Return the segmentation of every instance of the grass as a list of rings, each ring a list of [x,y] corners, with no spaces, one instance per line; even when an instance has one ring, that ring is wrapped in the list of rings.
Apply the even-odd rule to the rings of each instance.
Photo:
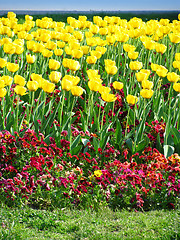
[[[164,211],[137,212],[119,211],[120,210],[114,211],[108,208],[101,209],[97,212],[89,210],[83,210],[57,209],[53,211],[30,209],[32,208],[11,209],[3,206],[0,211],[0,239],[4,240],[17,239],[61,239],[65,240],[78,239],[91,239],[96,240],[102,239],[106,240],[111,239],[117,240],[130,239],[138,240],[141,239],[146,239],[153,240],[151,239],[165,240],[180,239],[180,210]]]

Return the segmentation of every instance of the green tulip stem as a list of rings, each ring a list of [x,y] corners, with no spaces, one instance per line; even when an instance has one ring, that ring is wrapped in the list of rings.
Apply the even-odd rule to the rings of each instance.
[[[124,55],[124,60],[125,58],[124,67],[124,71],[123,76],[125,76],[126,64],[126,60],[127,56],[125,52]]]
[[[29,114],[28,119],[28,126],[30,123],[30,121],[32,113],[33,106],[34,100],[34,92],[35,94],[34,90],[32,93],[31,91],[31,101]]]
[[[172,47],[171,51],[170,62],[169,72],[173,71],[172,70],[172,66],[174,53],[174,48],[175,44],[173,43],[172,43]]]
[[[97,121],[98,125],[98,131],[100,131],[100,120],[101,106],[101,102],[103,101],[100,101],[100,103],[98,113],[98,117]]]
[[[146,60],[146,69],[148,69],[148,64],[150,60],[150,52],[151,50],[148,51],[148,56]]]
[[[70,122],[69,127],[70,125],[70,137],[69,142],[70,140],[70,145],[71,147],[72,139],[72,133],[71,128],[72,120],[73,116],[72,115],[73,109],[75,105],[76,99],[75,95],[73,98],[73,101],[71,109]]]
[[[103,125],[103,121],[105,112],[105,105],[103,111],[102,116],[101,125],[100,132],[102,132]]]
[[[168,97],[168,101],[167,102],[169,103],[168,110],[168,118],[166,127],[168,127],[171,116],[170,114],[171,110],[171,103],[172,99],[171,95],[172,89],[172,85],[171,83],[169,90]],[[166,129],[166,133],[164,141],[164,145],[166,145],[167,144],[168,134],[169,129]]]
[[[1,114],[3,122],[3,130],[5,130],[5,111],[4,113],[5,109],[5,108],[4,104],[5,106],[4,102],[4,98],[5,97],[1,98]]]
[[[130,107],[129,105],[128,111],[126,123],[125,134],[125,138],[126,140],[127,132],[128,123],[130,111]]]
[[[62,116],[64,103],[65,97],[65,92],[63,89],[62,102],[60,113],[60,117],[59,115],[60,119],[59,120],[60,128],[60,132],[61,134],[62,125],[61,127],[62,123]]]
[[[18,131],[18,121],[19,107],[19,103],[20,97],[21,96],[17,95],[17,99],[16,110],[16,131]]]
[[[92,93],[92,92],[91,90],[88,96],[88,100],[87,113],[87,117],[86,124],[88,128],[89,123],[90,109],[91,100],[90,102],[91,97]]]
[[[42,115],[41,119],[43,119],[44,115],[45,108],[46,102],[46,92],[44,92],[44,99],[42,111]]]
[[[179,129],[180,125],[180,110],[178,114],[177,125],[177,129]],[[179,93],[179,98],[178,109],[180,109],[180,95]]]

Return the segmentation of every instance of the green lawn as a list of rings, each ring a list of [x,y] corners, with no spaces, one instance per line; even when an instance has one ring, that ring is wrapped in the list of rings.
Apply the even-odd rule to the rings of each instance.
[[[41,210],[36,210],[29,208],[13,209],[2,207],[0,211],[0,239],[4,240],[13,239],[59,239],[67,240],[74,239],[74,240],[81,239],[112,239],[117,240],[128,239],[132,239],[136,240],[141,239],[150,239],[148,240],[156,239],[160,240],[180,239],[180,210],[162,211],[139,212],[117,211],[113,212],[110,208],[105,208],[101,209],[97,212],[88,210],[83,210],[57,209],[53,211]]]

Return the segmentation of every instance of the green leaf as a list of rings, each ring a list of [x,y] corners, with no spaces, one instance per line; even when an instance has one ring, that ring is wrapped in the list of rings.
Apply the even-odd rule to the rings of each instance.
[[[120,144],[122,140],[122,128],[120,123],[118,119],[117,121],[116,126],[115,136],[117,145],[118,144]]]
[[[81,138],[81,140],[84,146],[88,145],[86,144],[90,142],[89,139],[83,138]]]
[[[74,140],[71,145],[70,147],[71,151],[79,144],[81,137],[81,135],[78,135]]]
[[[164,145],[163,149],[164,147],[164,156],[167,158],[171,156],[174,152],[174,147],[169,145]]]
[[[71,150],[71,154],[74,155],[75,155],[81,150],[82,146],[80,145],[78,146],[77,146]]]
[[[108,132],[105,136],[100,142],[100,146],[102,149],[103,152],[109,139],[109,136],[112,135],[112,132]]]
[[[54,110],[52,114],[50,114],[48,118],[47,117],[46,121],[44,125],[42,125],[43,130],[45,131],[48,126],[48,128],[50,131],[50,128],[55,118],[55,117],[60,105],[60,102],[59,102]],[[48,134],[49,132],[48,130]]]
[[[173,140],[175,145],[179,144],[180,142],[180,133],[176,128],[172,126],[171,129],[171,133],[174,137]]]
[[[163,150],[162,143],[161,145],[160,139],[160,135],[158,133],[157,138],[157,140],[156,147],[159,152],[162,152]]]
[[[93,137],[93,145],[97,153],[99,146],[99,142],[97,138]]]
[[[132,153],[133,151],[133,143],[131,138],[128,138],[126,141],[126,143],[128,147],[131,151]]]
[[[130,117],[131,123],[129,123],[133,125],[134,123],[134,112],[130,107],[129,115],[129,119]]]
[[[146,134],[145,137],[142,141],[141,140],[138,144],[138,145],[135,150],[137,152],[139,152],[145,149],[145,147],[147,147],[149,143],[149,139]]]

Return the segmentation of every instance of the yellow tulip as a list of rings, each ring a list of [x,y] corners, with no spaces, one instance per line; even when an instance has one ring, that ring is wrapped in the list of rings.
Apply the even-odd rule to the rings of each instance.
[[[8,71],[12,72],[16,72],[19,68],[19,65],[17,64],[8,62],[7,65],[7,67]]]
[[[141,68],[140,73],[146,73],[148,77],[149,77],[149,76],[151,72],[149,69],[142,69]]]
[[[44,91],[44,92],[48,93],[52,93],[54,91],[55,85],[55,84],[50,82],[46,80],[44,82],[43,80],[42,88]]]
[[[60,81],[61,77],[62,76],[60,72],[54,71],[52,71],[49,76],[49,80],[50,79],[52,83],[58,83]]]
[[[19,55],[23,53],[24,51],[24,50],[23,46],[17,45],[16,43],[15,48],[15,54]]]
[[[166,50],[168,48],[163,44],[156,43],[155,48],[156,52],[163,54]]]
[[[86,21],[87,20],[87,16],[79,16],[78,19],[80,21]]]
[[[14,45],[9,43],[3,45],[3,49],[6,54],[14,54],[15,53],[15,49],[16,49]]]
[[[31,50],[35,53],[42,53],[44,57],[51,57],[53,53],[54,52],[48,51],[50,50],[45,49],[44,45],[41,43],[36,43],[33,50]]]
[[[59,48],[64,48],[65,46],[65,42],[59,41],[58,40],[57,45]]]
[[[144,98],[148,99],[151,98],[154,92],[155,91],[147,89],[143,89],[140,91],[140,95]]]
[[[7,17],[10,19],[16,18],[16,14],[13,12],[8,12]]]
[[[175,91],[180,93],[180,83],[177,83],[177,82],[173,84],[173,88]]]
[[[75,86],[80,82],[80,78],[77,76],[72,76],[71,80],[74,86]]]
[[[57,44],[54,42],[49,40],[44,46],[48,49],[51,50],[55,50],[57,48]]]
[[[33,19],[33,17],[28,15],[25,15],[25,20],[28,21],[32,21]]]
[[[94,56],[98,59],[100,59],[102,55],[100,51],[93,50],[90,52],[91,56]]]
[[[84,55],[87,55],[89,52],[89,46],[81,46],[81,48],[80,48],[83,52]]]
[[[92,77],[96,77],[99,76],[100,77],[98,74],[98,70],[90,69],[88,69],[87,72],[87,74],[90,80]]]
[[[63,59],[62,65],[66,68],[69,68],[69,64],[71,60],[72,59],[64,58]]]
[[[30,91],[36,91],[37,90],[39,86],[38,82],[34,81],[28,81],[27,83],[27,87],[29,90]]]
[[[180,53],[176,53],[175,55],[175,59],[176,61],[180,61]]]
[[[96,51],[100,52],[102,55],[106,53],[105,52],[107,51],[107,48],[99,46],[97,46],[96,49]]]
[[[105,66],[115,66],[116,64],[116,62],[112,60],[108,59],[105,59],[104,62],[105,62]]]
[[[23,86],[21,86],[17,85],[14,89],[15,93],[18,95],[22,96],[26,94],[27,94],[26,91],[27,89]]]
[[[25,86],[26,80],[25,82],[25,78],[19,75],[15,75],[14,79],[14,83],[21,86]]]
[[[64,77],[63,78],[61,82],[61,88],[66,91],[72,90],[70,89],[74,86],[73,85],[72,81],[69,80]]]
[[[167,69],[163,66],[160,65],[156,71],[157,75],[160,77],[166,77],[168,70],[169,69]]]
[[[173,61],[173,67],[179,69],[180,69],[180,61]]]
[[[76,49],[72,50],[72,56],[75,58],[80,59],[83,55],[83,51],[81,50]]]
[[[0,77],[0,89],[5,87],[5,83],[3,79]]]
[[[7,60],[2,58],[0,58],[0,68],[4,68],[7,64]]]
[[[40,87],[41,89],[44,82],[45,80],[46,82],[46,80],[42,78],[42,76],[38,74],[32,73],[30,77],[31,77],[32,81],[34,81],[38,82],[39,89]]]
[[[5,88],[0,88],[0,98],[2,98],[6,95],[7,91]]]
[[[142,88],[145,89],[152,89],[153,87],[153,82],[152,82],[148,80],[143,80],[142,83]]]
[[[118,33],[116,39],[117,41],[122,43],[123,42],[127,42],[129,39],[129,35],[125,33]],[[133,52],[135,50],[134,48]]]
[[[42,51],[42,55],[47,58],[51,57],[53,54],[53,52],[47,49],[43,49]]]
[[[148,74],[147,73],[139,72],[137,73],[135,73],[136,78],[138,82],[141,82],[148,79]]]
[[[151,67],[152,71],[156,71],[159,67],[160,65],[152,63],[151,62]]]
[[[65,51],[67,55],[71,55],[72,53],[72,49],[68,46],[66,46],[65,49]]]
[[[180,34],[178,33],[170,33],[169,36],[171,42],[174,43],[180,43]]]
[[[167,78],[170,82],[174,82],[174,83],[178,81],[180,78],[180,76],[174,72],[168,72],[167,77]]]
[[[114,35],[107,35],[106,37],[106,41],[107,41],[109,45],[113,45],[114,44],[116,40],[116,36]]]
[[[89,81],[88,82],[88,86],[91,91],[99,91],[101,87],[101,83],[100,83],[96,81],[91,80]]]
[[[139,54],[138,52],[130,51],[129,50],[128,55],[129,58],[134,60],[137,59],[137,58]]]
[[[140,70],[142,67],[142,62],[135,61],[131,61],[129,65],[130,69],[133,70]]]
[[[32,64],[35,62],[35,56],[33,55],[28,54],[27,53],[26,58],[27,63]]]
[[[144,40],[143,44],[146,49],[150,50],[155,49],[155,42],[152,40],[149,39],[145,41]]]
[[[103,94],[108,94],[111,90],[111,88],[109,87],[101,86],[100,90],[99,88],[99,93],[101,94],[105,93]]]
[[[89,31],[94,34],[97,34],[99,31],[99,27],[96,25],[91,25]]]
[[[114,82],[113,83],[113,88],[117,90],[121,90],[123,87],[123,83],[121,82],[116,81]]]
[[[57,70],[60,66],[60,62],[53,59],[50,59],[49,62],[49,68],[52,70]]]
[[[170,20],[168,19],[160,19],[159,23],[165,26],[168,25]]]
[[[88,56],[86,60],[87,63],[90,64],[95,64],[97,60],[97,57],[93,56]]]
[[[63,50],[61,49],[56,49],[55,48],[54,53],[56,56],[61,56],[63,54]]]
[[[118,70],[116,66],[112,66],[110,65],[105,67],[106,72],[110,75],[115,75],[116,74]]]
[[[73,71],[77,71],[80,67],[80,66],[79,62],[74,60],[70,60],[69,65],[69,69]]]
[[[102,93],[101,95],[102,99],[106,102],[112,102],[116,101],[117,97],[113,94],[106,93]]]
[[[99,29],[99,34],[103,36],[108,34],[108,28],[106,27],[102,28]]]
[[[136,47],[132,45],[128,44],[124,44],[123,47],[124,51],[127,52],[131,51],[135,51]]]
[[[128,104],[133,105],[136,103],[137,103],[138,99],[136,96],[131,95],[127,95],[126,99]]]
[[[71,91],[72,95],[77,96],[81,96],[83,93],[83,88],[79,86],[73,86],[71,89]]]
[[[5,75],[1,77],[1,80],[3,80],[5,84],[5,86],[10,86],[12,84],[13,78],[9,76],[5,76]]]
[[[73,34],[73,35],[77,40],[82,41],[84,37],[82,32],[78,31],[74,31]]]

